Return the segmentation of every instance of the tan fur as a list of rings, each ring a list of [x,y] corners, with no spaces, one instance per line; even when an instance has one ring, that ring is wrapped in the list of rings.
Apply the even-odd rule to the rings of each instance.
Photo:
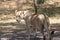
[[[31,12],[27,11],[25,12],[27,13],[21,13],[20,17],[20,18],[25,20],[26,24],[28,30],[31,30],[31,28],[33,32],[34,31],[40,30],[40,31],[44,37],[44,27],[47,31],[48,35],[50,35],[49,29],[50,30],[49,28],[50,26],[48,17],[43,13],[35,14]],[[21,18],[21,15],[25,15],[26,16],[22,16]],[[24,11],[23,10],[23,12],[24,12]],[[29,32],[30,32],[31,31],[29,31]]]
[[[49,24],[49,20],[48,17],[44,14],[43,13],[39,13],[40,14],[34,15],[35,14],[27,10],[27,11],[26,10],[24,14],[23,13],[24,11],[20,11],[19,15],[20,15],[20,18],[23,19],[23,16],[24,16],[24,19],[27,23],[30,23],[28,25],[30,24],[31,25],[33,26],[33,28],[38,28],[41,27],[41,24],[43,24],[44,26],[47,26],[50,31],[50,27],[49,26],[50,24]],[[45,23],[44,24],[45,20],[47,25],[45,25]],[[18,12],[17,12],[18,13]],[[23,16],[22,15],[23,15]],[[25,15],[25,16],[24,15]],[[28,22],[27,21],[28,21]]]

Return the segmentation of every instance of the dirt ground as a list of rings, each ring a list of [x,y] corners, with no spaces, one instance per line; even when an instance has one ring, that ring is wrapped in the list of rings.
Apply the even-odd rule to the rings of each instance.
[[[24,24],[24,21],[22,20],[22,23],[20,24],[16,21],[15,16],[13,16],[14,18],[12,18],[12,15],[10,15],[10,17],[7,17],[7,19],[4,19],[4,18],[6,18],[6,16],[3,17],[3,20],[1,19],[2,17],[0,18],[1,20],[0,20],[0,38],[1,38],[1,40],[4,40],[4,39],[10,39],[10,40],[14,40],[17,39],[17,40],[27,40],[26,38],[29,36],[27,35],[27,31],[26,31],[26,25]],[[50,25],[53,26],[53,29],[56,29],[56,28],[60,30],[60,18],[57,18],[57,17],[50,17],[49,20],[50,21]],[[53,40],[60,40],[60,34],[59,34],[60,32],[55,32],[54,37],[53,37]],[[31,35],[31,37],[35,37]],[[8,15],[7,15],[8,16]],[[41,39],[41,38],[40,38]]]

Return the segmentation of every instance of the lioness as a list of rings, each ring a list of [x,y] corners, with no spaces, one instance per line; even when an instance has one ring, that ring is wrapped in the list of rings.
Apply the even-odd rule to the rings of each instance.
[[[49,38],[49,40],[50,40],[50,32],[48,28],[49,26],[49,21],[48,17],[44,14],[42,13],[34,14],[34,11],[33,13],[28,10],[22,12],[21,10],[19,17],[20,15],[20,18],[25,20],[28,31],[29,31],[30,33],[32,28],[35,32],[39,29],[41,32],[43,36],[45,38],[44,31],[45,28],[48,34]],[[44,40],[45,40],[45,39],[44,39]]]

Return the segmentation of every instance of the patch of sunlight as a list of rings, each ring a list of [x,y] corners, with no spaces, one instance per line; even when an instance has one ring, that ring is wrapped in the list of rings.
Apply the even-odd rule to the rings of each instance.
[[[60,18],[49,18],[50,24],[60,23]]]

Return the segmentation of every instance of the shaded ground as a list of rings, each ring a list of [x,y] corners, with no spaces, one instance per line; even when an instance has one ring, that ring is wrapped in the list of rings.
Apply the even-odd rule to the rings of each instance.
[[[10,40],[27,40],[28,37],[28,33],[27,34],[26,25],[25,24],[23,24],[23,21],[22,24],[17,23],[16,20],[9,20],[4,22],[4,21],[0,21],[0,38],[1,38],[1,40],[4,40],[4,39],[10,39]],[[60,40],[60,24],[55,22],[57,22],[56,20],[58,19],[55,20],[53,20],[49,22],[51,23],[51,27],[52,27],[52,29],[54,29],[56,31],[55,34],[53,35],[53,40]],[[31,38],[33,38],[33,39],[30,39],[33,40],[33,39],[35,40],[37,40],[37,38],[34,39],[33,33],[31,33]],[[40,39],[42,40],[42,36],[40,35]],[[39,34],[39,33],[36,33]],[[50,19],[51,20],[51,19]],[[54,22],[53,22],[54,21]],[[59,21],[60,22],[60,21]],[[54,24],[55,23],[55,24]],[[38,38],[39,38],[39,37]]]

